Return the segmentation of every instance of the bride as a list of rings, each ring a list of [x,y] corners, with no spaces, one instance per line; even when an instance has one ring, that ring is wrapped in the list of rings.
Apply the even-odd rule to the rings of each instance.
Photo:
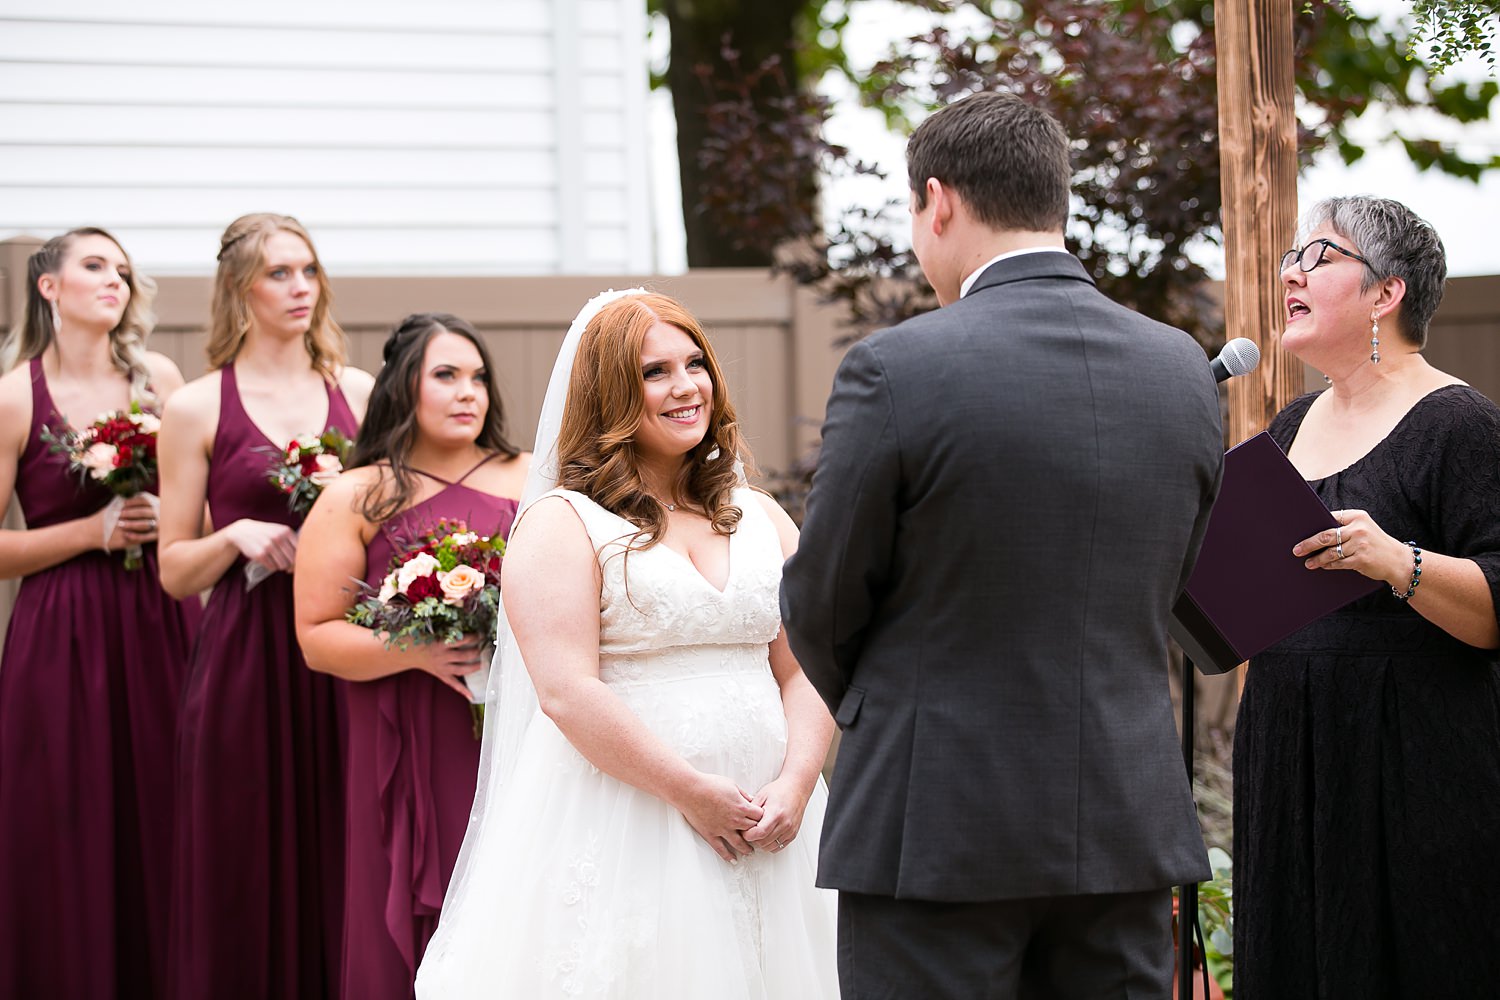
[[[504,561],[500,665],[491,681],[479,794],[443,914],[415,982],[421,999],[603,997],[621,1000],[836,998],[834,895],[814,887],[818,834],[827,795],[819,775],[833,723],[789,651],[778,615],[780,565],[797,544],[794,524],[769,497],[743,484],[738,427],[714,353],[697,321],[673,299],[636,289],[596,296],[575,320],[557,360],[538,431],[536,458]]]

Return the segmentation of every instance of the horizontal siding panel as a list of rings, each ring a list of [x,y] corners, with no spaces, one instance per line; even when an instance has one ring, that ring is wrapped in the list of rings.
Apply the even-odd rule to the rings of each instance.
[[[577,79],[580,104],[585,110],[596,111],[620,111],[627,106],[628,92],[619,74],[602,74],[582,73]]]
[[[618,0],[578,0],[577,7],[580,31],[587,35],[598,35],[617,36],[622,29],[621,7]]]
[[[282,150],[233,148],[199,149],[101,145],[87,148],[39,144],[0,148],[0,186],[99,185],[112,189],[116,186],[264,186],[270,179],[327,188],[340,185],[385,186],[418,183],[465,185],[500,183],[524,188],[553,183],[556,165],[550,150],[391,150],[375,154],[358,150],[294,148]],[[623,169],[623,154],[600,152],[588,156],[589,176],[605,179]],[[101,164],[108,164],[108,184],[101,180]]]
[[[335,278],[360,274],[533,274],[558,272],[557,236],[550,228],[480,229],[360,229],[308,225],[326,269]],[[222,229],[154,229],[121,227],[113,231],[142,269],[154,274],[212,274]],[[0,239],[20,234],[0,228]]]
[[[269,19],[285,29],[345,31],[353,24],[365,29],[407,32],[423,30],[469,31],[473,30],[543,32],[550,29],[550,4],[541,0],[431,0],[416,5],[408,0],[320,0],[316,3],[280,5],[273,8],[200,0],[151,0],[147,3],[122,4],[114,0],[74,0],[53,3],[43,10],[12,0],[0,4],[0,17],[29,20],[83,23],[124,23],[160,25],[264,26]]]
[[[624,189],[617,186],[612,186],[605,188],[590,188],[584,195],[585,200],[584,211],[586,222],[589,226],[626,226],[629,221],[630,213]],[[0,219],[5,216],[0,212]]]
[[[610,111],[586,111],[581,115],[584,143],[587,148],[621,148],[626,144],[625,127],[625,118],[621,113]]]
[[[139,109],[127,116],[114,108],[95,106],[66,106],[0,105],[0,148],[18,143],[41,142],[96,145],[253,146],[279,148],[336,147],[380,150],[417,147],[472,148],[547,148],[555,141],[555,117],[545,110],[455,111],[192,108]]]
[[[165,65],[276,68],[323,71],[347,67],[389,72],[482,71],[504,65],[513,71],[546,71],[551,64],[551,48],[546,35],[510,29],[499,32],[406,30],[397,32],[361,32],[355,19],[336,31],[291,30],[283,27],[236,26],[231,28],[160,25],[68,23],[0,19],[0,61],[64,63],[97,66],[126,65]],[[617,45],[601,39],[596,49],[614,51],[613,59],[618,63]]]
[[[361,108],[417,108],[550,109],[553,104],[548,78],[544,74],[511,72],[507,67],[488,72],[391,74],[379,71],[353,70],[311,74],[230,67],[198,67],[128,66],[111,68],[104,76],[80,72],[76,65],[0,63],[0,103],[250,107],[289,107],[334,106]],[[617,77],[596,77],[588,81],[592,106],[615,107],[621,99]]]
[[[619,265],[614,263],[628,258],[629,243],[627,230],[622,226],[618,227],[595,226],[589,228],[585,243],[586,260],[588,269],[597,272],[613,269]]]
[[[146,226],[222,227],[237,215],[263,209],[293,215],[309,226],[324,225],[551,226],[556,224],[556,200],[553,190],[502,188],[451,190],[357,188],[348,186],[316,191],[297,190],[296,186],[186,189],[138,189],[116,186],[108,188],[0,188],[0,219],[7,225],[48,233],[86,224],[123,228]]]
[[[585,67],[595,73],[620,73],[623,68],[623,54],[619,39],[612,35],[593,37],[586,35],[577,38],[579,65]]]

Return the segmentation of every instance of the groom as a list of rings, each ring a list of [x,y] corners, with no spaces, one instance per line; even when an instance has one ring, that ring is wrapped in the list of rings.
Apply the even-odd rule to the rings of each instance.
[[[1210,875],[1168,703],[1166,621],[1193,565],[1221,473],[1219,398],[1203,351],[1187,335],[1111,303],[1064,246],[1070,181],[1069,142],[1055,119],[1009,94],[983,94],[951,104],[922,123],[908,143],[913,248],[943,308],[876,334],[850,349],[835,378],[799,550],[785,566],[781,609],[792,648],[843,729],[823,836],[818,885],[840,889],[839,966],[846,998],[1168,998],[1171,978],[1170,886]]]

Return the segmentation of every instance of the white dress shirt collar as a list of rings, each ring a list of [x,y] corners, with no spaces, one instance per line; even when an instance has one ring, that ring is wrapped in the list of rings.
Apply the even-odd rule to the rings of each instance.
[[[1070,253],[1065,247],[1049,246],[1039,246],[1019,249],[999,254],[979,267],[966,277],[961,285],[960,298],[965,297],[980,275],[994,264],[1007,259],[1027,254],[1047,252]]]

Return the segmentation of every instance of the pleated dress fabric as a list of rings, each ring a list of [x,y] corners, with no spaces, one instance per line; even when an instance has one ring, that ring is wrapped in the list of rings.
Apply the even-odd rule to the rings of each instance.
[[[183,708],[177,768],[179,816],[176,830],[169,996],[179,1000],[299,1000],[339,996],[344,860],[344,681],[308,670],[294,634],[292,575],[277,572],[247,592],[243,559],[237,559],[213,587],[193,653]],[[272,441],[254,425],[240,402],[233,365],[221,369],[220,413],[211,456],[207,493],[212,523],[221,527],[244,517],[299,528],[301,519],[267,478],[273,455],[286,444]],[[353,439],[358,425],[340,390],[329,386],[327,419],[308,434],[334,427]]]
[[[344,1000],[400,1000],[411,997],[417,966],[437,925],[442,902],[465,833],[474,796],[480,744],[473,734],[470,708],[458,694],[426,672],[410,671],[348,685],[349,725],[346,914],[342,985]],[[463,485],[465,476],[386,522],[368,545],[366,582],[377,591],[393,560],[444,520],[459,521],[482,535],[506,537],[516,513],[516,501],[484,493]]]
[[[172,773],[179,700],[191,642],[189,609],[160,588],[154,543],[136,570],[125,570],[121,552],[92,551],[23,578],[10,618],[0,662],[0,997],[65,997],[75,1000],[160,997],[165,979],[174,789]],[[15,494],[28,527],[40,528],[92,515],[112,499],[103,486],[81,482],[39,436],[44,426],[63,429],[38,359],[32,361],[32,427],[17,469]]]

